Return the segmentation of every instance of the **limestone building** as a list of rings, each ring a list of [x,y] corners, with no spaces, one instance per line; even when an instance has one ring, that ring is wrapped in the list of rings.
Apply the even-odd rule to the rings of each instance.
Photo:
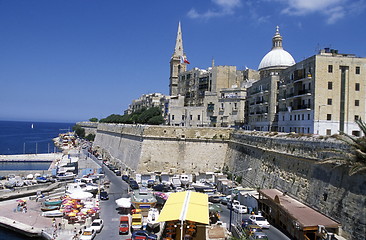
[[[366,58],[357,57],[353,54],[340,54],[337,50],[327,49],[321,50],[318,54],[308,58],[296,64],[291,55],[282,48],[282,38],[278,26],[272,41],[272,50],[264,56],[259,66],[260,80],[255,82],[248,90],[247,105],[248,122],[247,129],[263,131],[277,131],[329,135],[342,132],[358,136],[362,134],[354,120],[366,118]]]
[[[247,102],[248,106],[248,124],[247,129],[263,131],[278,131],[278,98],[277,100],[280,77],[282,71],[295,64],[293,57],[286,51],[282,48],[282,37],[279,31],[279,27],[277,27],[276,32],[272,40],[272,50],[266,54],[261,61],[258,68],[260,75],[259,81],[254,82],[252,86],[249,88]]]
[[[357,57],[353,54],[341,54],[336,50],[326,48],[316,55],[306,59],[286,69],[281,76],[279,91],[279,119],[278,123],[279,131],[286,132],[308,133],[324,135],[329,135],[343,132],[357,136],[360,136],[360,129],[354,121],[361,118],[366,120],[366,58]]]
[[[225,127],[236,126],[243,126],[245,119],[245,104],[246,90],[248,86],[259,78],[259,74],[256,70],[247,69],[243,71],[237,70],[236,66],[215,66],[213,61],[211,67],[204,69],[194,68],[190,70],[186,70],[187,63],[186,56],[183,51],[181,27],[179,22],[175,50],[170,62],[170,93],[171,97],[167,99],[165,111],[166,118],[169,125],[180,126],[221,126]]]
[[[150,94],[144,94],[137,99],[133,100],[126,111],[125,110],[125,114],[130,114],[134,112],[139,111],[143,109],[147,109],[153,107],[159,107],[162,111],[167,97],[163,94],[159,93],[152,93]]]

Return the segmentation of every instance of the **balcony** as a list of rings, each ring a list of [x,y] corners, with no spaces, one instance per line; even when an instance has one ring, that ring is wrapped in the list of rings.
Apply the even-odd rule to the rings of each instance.
[[[292,110],[294,111],[297,110],[311,110],[311,105],[309,104],[305,104],[303,105],[298,105],[294,106]]]

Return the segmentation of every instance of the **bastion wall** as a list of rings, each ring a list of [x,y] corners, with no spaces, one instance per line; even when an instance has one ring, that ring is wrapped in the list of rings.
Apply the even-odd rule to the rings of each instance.
[[[227,166],[231,172],[241,172],[234,175],[242,176],[242,185],[259,188],[277,188],[293,197],[341,223],[343,234],[348,239],[364,239],[366,231],[366,181],[365,174],[348,175],[347,169],[339,167],[335,168],[329,165],[317,164],[319,160],[328,157],[330,153],[323,150],[332,149],[346,150],[347,146],[330,138],[268,133],[236,131],[226,128],[192,128],[160,126],[99,124],[96,133],[96,137],[93,146],[103,153],[103,157],[130,171],[142,173],[155,171],[177,173],[192,173],[214,171]]]

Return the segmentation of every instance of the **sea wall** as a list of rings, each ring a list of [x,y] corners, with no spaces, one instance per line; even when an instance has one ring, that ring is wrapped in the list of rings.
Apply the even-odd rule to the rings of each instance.
[[[77,123],[77,124],[85,129],[85,134],[86,136],[90,134],[94,134],[95,135],[97,131],[98,123],[96,122],[81,122]]]
[[[341,233],[349,239],[364,239],[366,231],[366,181],[365,174],[357,174],[349,176],[346,168],[333,168],[329,165],[317,164],[320,160],[330,155],[323,149],[335,149],[346,150],[348,147],[341,143],[330,139],[326,140],[317,138],[304,137],[300,138],[296,138],[292,135],[282,136],[258,136],[247,133],[233,133],[228,144],[227,159],[227,164],[232,171],[245,171],[241,175],[243,178],[243,185],[266,189],[267,188],[276,188],[285,192],[293,197],[341,223],[342,226]]]
[[[190,173],[214,171],[223,167],[227,145],[227,141],[232,131],[231,129],[197,128],[189,128],[161,126],[128,125],[106,124],[99,124],[96,137],[93,146],[100,149],[106,158],[109,158],[113,162],[120,163],[123,167],[133,171],[142,172],[152,172],[157,171],[161,172],[182,173]]]
[[[329,156],[329,152],[323,151],[329,149],[336,149],[347,151],[348,147],[332,138],[302,136],[294,134],[284,134],[236,131],[224,128],[186,128],[182,127],[104,124],[99,124],[93,146],[103,153],[104,157],[128,170],[142,173],[155,171],[177,173],[192,173],[214,171],[226,166],[233,172],[239,172],[242,177],[242,184],[259,188],[277,188],[287,193],[293,197],[341,223],[343,234],[349,239],[363,239],[366,231],[366,181],[365,174],[348,175],[347,169],[339,167],[335,168],[328,165],[317,164],[319,160]]]

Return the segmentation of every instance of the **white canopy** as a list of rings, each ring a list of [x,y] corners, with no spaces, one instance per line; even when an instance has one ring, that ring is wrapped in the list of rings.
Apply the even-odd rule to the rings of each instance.
[[[116,203],[119,207],[124,208],[130,208],[131,206],[131,199],[129,198],[121,198],[114,201],[116,202]]]
[[[78,199],[83,200],[93,197],[93,194],[89,192],[80,191],[76,191],[71,194],[70,195],[71,198],[74,199]]]

